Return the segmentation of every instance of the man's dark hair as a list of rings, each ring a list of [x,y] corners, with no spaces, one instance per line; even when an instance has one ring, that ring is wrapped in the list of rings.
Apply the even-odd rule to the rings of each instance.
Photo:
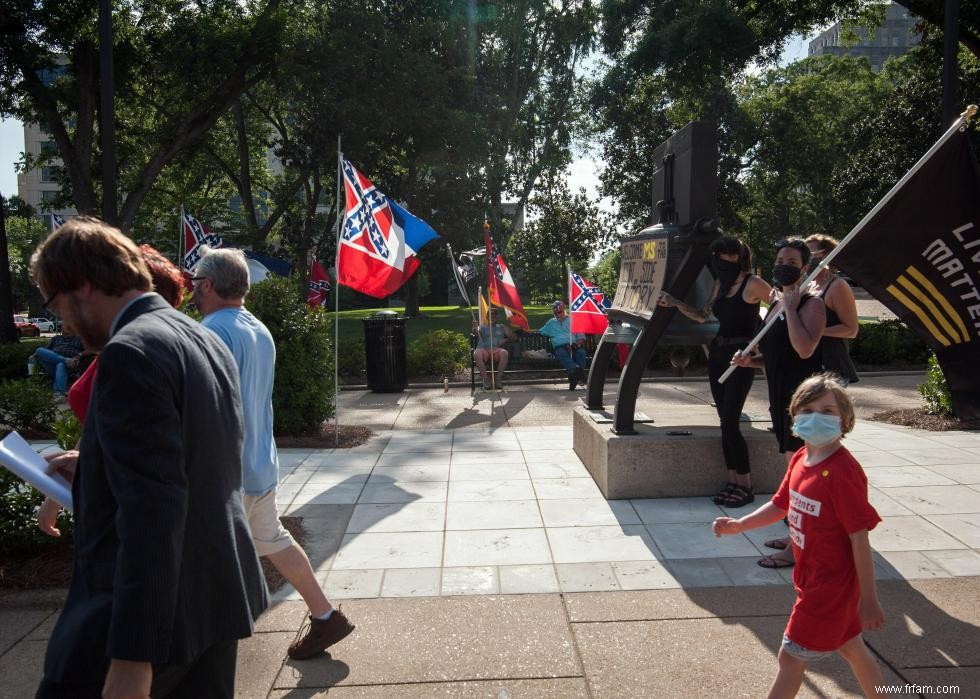
[[[75,291],[86,283],[110,296],[120,296],[131,290],[149,291],[152,287],[151,276],[140,250],[133,241],[119,230],[94,217],[75,216],[48,236],[39,246],[31,258],[31,277],[49,299],[58,293]]]

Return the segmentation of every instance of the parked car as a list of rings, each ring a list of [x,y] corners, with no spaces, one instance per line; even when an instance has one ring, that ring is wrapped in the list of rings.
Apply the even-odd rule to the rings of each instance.
[[[13,318],[20,337],[36,337],[40,336],[41,330],[37,325],[29,321],[27,317],[20,315],[15,315]]]
[[[47,318],[42,318],[29,318],[28,322],[37,326],[41,332],[56,332],[56,326],[54,322]]]

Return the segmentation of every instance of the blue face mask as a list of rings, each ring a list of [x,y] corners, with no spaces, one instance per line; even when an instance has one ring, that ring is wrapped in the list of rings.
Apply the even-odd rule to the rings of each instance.
[[[842,434],[839,416],[818,413],[798,414],[794,419],[792,432],[808,444],[817,447],[825,446],[840,438]]]

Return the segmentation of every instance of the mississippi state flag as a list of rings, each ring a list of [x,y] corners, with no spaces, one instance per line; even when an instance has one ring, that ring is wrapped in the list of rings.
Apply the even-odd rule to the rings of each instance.
[[[314,260],[312,263],[308,287],[308,296],[307,303],[312,308],[318,306],[325,306],[327,302],[327,295],[330,289],[330,285],[328,277],[324,269],[318,261]]]
[[[612,305],[599,288],[579,275],[570,271],[569,276],[571,329],[572,333],[597,334],[603,333],[608,325],[607,310]]]
[[[51,213],[51,229],[52,231],[56,230],[65,224],[66,220],[65,218],[55,213]]]
[[[511,324],[529,331],[529,324],[512,277],[503,258],[496,247],[490,234],[490,225],[485,223],[484,232],[487,261],[487,289],[490,303],[504,308],[509,312]]]
[[[201,247],[205,245],[211,248],[220,248],[223,244],[221,237],[212,233],[197,220],[182,209],[181,211],[182,227],[184,238],[184,246],[183,267],[185,271],[191,271],[201,259]]]
[[[427,223],[409,213],[382,193],[345,159],[341,161],[346,195],[345,214],[341,232],[337,277],[339,283],[376,298],[384,298],[392,294],[408,281],[421,264],[416,255],[425,244],[439,236]]]

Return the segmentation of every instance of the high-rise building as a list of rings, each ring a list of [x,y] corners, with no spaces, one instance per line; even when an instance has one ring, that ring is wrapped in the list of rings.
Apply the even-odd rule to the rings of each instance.
[[[836,23],[809,42],[808,56],[831,54],[864,57],[869,60],[872,70],[880,71],[886,59],[895,56],[900,56],[919,43],[920,35],[915,30],[917,18],[895,2],[891,2],[887,8],[883,22],[871,32],[865,27],[852,27],[845,29],[841,23]],[[857,38],[853,44],[846,37],[849,28]]]
[[[27,123],[24,126],[24,151],[28,154],[32,161],[36,161],[41,155],[53,155],[49,164],[18,173],[18,196],[36,209],[40,216],[50,224],[52,212],[64,218],[78,213],[74,208],[52,208],[52,204],[60,194],[61,188],[59,181],[60,160],[57,156],[57,147],[53,138],[37,124]]]

